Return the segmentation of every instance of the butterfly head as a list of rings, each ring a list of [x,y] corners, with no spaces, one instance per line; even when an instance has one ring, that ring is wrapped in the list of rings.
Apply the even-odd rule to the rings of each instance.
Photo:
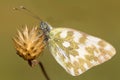
[[[42,29],[45,34],[48,34],[52,28],[51,25],[50,26],[47,22],[41,21],[40,24],[40,29]]]

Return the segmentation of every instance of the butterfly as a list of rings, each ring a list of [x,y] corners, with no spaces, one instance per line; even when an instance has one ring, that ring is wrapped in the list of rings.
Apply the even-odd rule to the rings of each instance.
[[[49,24],[47,22],[41,21],[40,27],[33,27],[32,29],[28,29],[27,25],[22,31],[17,30],[19,31],[18,32],[17,36],[13,39],[15,43],[15,47],[17,51],[17,54],[22,57],[29,62],[30,65],[31,63],[31,61],[35,60],[42,52],[47,45],[49,48],[50,53],[51,53],[57,62],[59,64],[70,74],[73,76],[77,76],[81,74],[95,66],[103,63],[107,61],[113,57],[116,53],[116,51],[114,47],[112,45],[105,41],[99,38],[74,29],[68,28],[54,28]]]

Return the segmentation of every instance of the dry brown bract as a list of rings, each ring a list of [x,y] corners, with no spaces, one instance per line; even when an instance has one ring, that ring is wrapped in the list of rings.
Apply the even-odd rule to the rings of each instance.
[[[38,56],[43,50],[46,44],[45,40],[44,42],[45,37],[42,31],[37,27],[33,27],[32,29],[28,29],[28,28],[29,27],[25,26],[26,27],[20,30],[18,30],[18,32],[16,36],[16,37],[13,38],[14,44],[15,42],[15,47],[17,51],[17,54],[21,57],[28,61],[32,61],[33,60],[37,57],[38,57]]]

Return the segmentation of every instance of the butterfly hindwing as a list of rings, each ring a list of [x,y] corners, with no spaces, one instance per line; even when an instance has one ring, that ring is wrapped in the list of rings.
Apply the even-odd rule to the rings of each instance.
[[[80,75],[81,74],[86,71],[92,67],[102,63],[108,60],[115,54],[115,50],[110,44],[105,41],[101,39],[87,34],[79,31],[68,28],[54,28],[56,29],[52,29],[49,36],[50,36],[49,43],[49,48],[52,54],[58,63],[70,74],[74,76]]]

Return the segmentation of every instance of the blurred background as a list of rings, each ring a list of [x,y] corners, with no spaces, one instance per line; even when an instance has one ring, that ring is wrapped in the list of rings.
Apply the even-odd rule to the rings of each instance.
[[[44,20],[51,24],[54,27],[68,27],[76,29],[87,33],[101,38],[107,41],[113,45],[116,49],[117,53],[112,59],[105,63],[101,65],[97,66],[93,68],[81,75],[76,77],[74,77],[70,75],[58,64],[57,63],[47,48],[39,58],[42,61],[45,68],[51,80],[120,80],[120,1],[118,0],[0,0],[0,80],[46,80],[42,73],[40,68],[37,66],[33,68],[29,67],[29,66],[26,61],[25,61],[17,55],[14,46],[12,39],[12,37],[16,35],[17,28],[21,28],[21,26],[26,24],[31,27],[35,25],[39,25],[39,20],[36,19],[21,11],[14,11],[13,9],[14,7],[18,7],[22,5],[24,6],[40,17]]]

